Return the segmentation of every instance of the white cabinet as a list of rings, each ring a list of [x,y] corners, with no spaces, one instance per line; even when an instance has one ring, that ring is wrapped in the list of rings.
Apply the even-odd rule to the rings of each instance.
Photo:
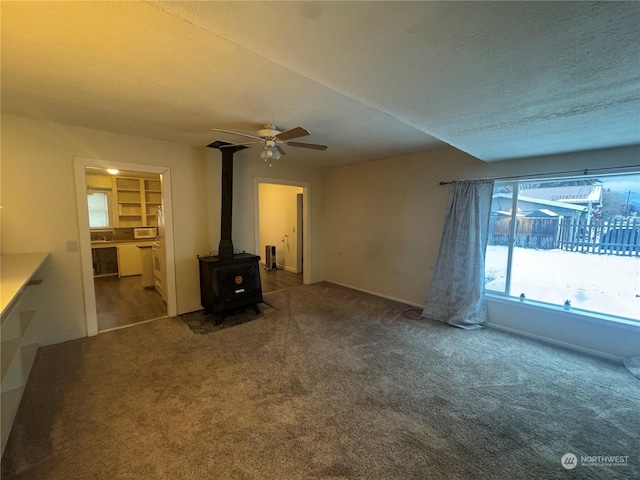
[[[142,187],[140,178],[116,177],[117,210],[116,212],[117,220],[117,225],[121,227],[138,227],[144,225],[144,221],[142,197]]]
[[[127,227],[156,226],[156,211],[158,206],[162,204],[161,183],[160,178],[154,179],[130,177],[116,177],[116,198],[117,209],[116,214],[118,227]]]
[[[94,174],[86,173],[86,181],[87,187],[97,189],[111,190],[113,185],[113,177],[110,175]]]
[[[136,244],[117,245],[118,253],[118,271],[120,277],[137,275],[141,275],[143,270],[140,250]]]
[[[25,341],[29,327],[37,314],[36,308],[38,304],[37,293],[32,291],[42,282],[37,273],[47,257],[49,253],[29,253],[25,254],[0,255],[1,270],[0,285],[2,296],[0,300],[1,339],[1,447],[3,452],[26,384],[38,349],[38,344]]]
[[[143,288],[153,288],[155,284],[153,266],[153,262],[152,245],[144,246],[139,246],[140,255],[142,264],[142,274],[141,279]]]
[[[159,179],[155,180],[151,179],[145,179],[143,182],[145,213],[146,213],[145,226],[157,226],[157,208],[162,205],[162,197],[161,182]]]

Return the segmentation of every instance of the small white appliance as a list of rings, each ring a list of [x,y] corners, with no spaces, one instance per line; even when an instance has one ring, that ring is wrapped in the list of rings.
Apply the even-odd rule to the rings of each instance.
[[[156,227],[142,227],[133,229],[134,239],[155,239],[157,235]]]

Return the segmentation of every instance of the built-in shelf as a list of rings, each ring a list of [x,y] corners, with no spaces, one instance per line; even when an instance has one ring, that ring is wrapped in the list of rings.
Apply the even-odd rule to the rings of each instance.
[[[162,205],[162,184],[158,175],[158,178],[118,177],[115,179],[116,185],[115,190],[117,210],[117,225],[121,227],[136,227],[155,226],[157,222],[155,219],[156,215],[155,211],[156,207]]]
[[[12,362],[17,352],[20,348],[21,338],[16,339],[1,341],[1,379],[4,380],[6,374],[8,369]]]
[[[2,407],[1,412],[2,438],[2,452],[4,452],[4,448],[6,444],[12,423],[13,423],[16,411],[22,397],[23,387],[18,387],[13,389],[2,391],[0,399]],[[15,406],[15,410],[11,407]]]
[[[3,295],[0,300],[1,340],[0,368],[1,374],[1,447],[3,452],[26,384],[38,351],[38,344],[28,340],[28,330],[37,314],[36,309],[38,302],[31,290],[43,282],[38,276],[40,269],[49,253],[26,253],[24,254],[4,254],[0,256],[0,286]]]
[[[40,346],[36,343],[30,343],[32,344],[23,345],[20,350],[21,354],[22,365],[23,373],[26,372],[30,372],[36,357],[37,351]],[[28,373],[27,374],[24,379],[24,383],[26,384],[28,378]]]

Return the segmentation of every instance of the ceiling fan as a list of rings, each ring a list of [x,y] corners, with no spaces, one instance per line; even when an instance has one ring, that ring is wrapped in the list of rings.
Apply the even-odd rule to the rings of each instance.
[[[309,131],[302,127],[296,127],[282,132],[278,130],[276,126],[272,124],[265,124],[263,129],[257,131],[258,135],[253,135],[214,128],[211,130],[213,131],[236,135],[250,138],[254,140],[241,143],[232,143],[226,146],[231,147],[242,145],[263,145],[263,149],[260,155],[265,161],[277,160],[287,153],[280,147],[284,145],[324,151],[328,148],[326,145],[307,143],[288,140],[310,135]]]

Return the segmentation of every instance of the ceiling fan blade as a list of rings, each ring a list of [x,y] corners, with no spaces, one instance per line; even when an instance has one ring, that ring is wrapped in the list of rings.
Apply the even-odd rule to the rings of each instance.
[[[302,127],[297,127],[290,129],[280,133],[274,137],[283,141],[291,139],[311,135],[308,131]]]
[[[221,146],[220,148],[231,147],[241,146],[258,144],[262,144],[264,142],[262,141],[253,141],[253,142],[233,143],[229,143],[231,144]]]
[[[282,155],[286,155],[285,151],[279,146],[277,144],[275,148],[279,151],[279,153]]]
[[[213,131],[225,133],[235,135],[242,136],[255,139],[258,140],[265,140],[261,137],[257,137],[259,136],[252,135],[236,132],[220,129],[212,128],[211,130]]]
[[[290,146],[299,147],[325,151],[328,147],[325,145],[313,144],[309,143],[295,142],[287,142],[287,145]]]

